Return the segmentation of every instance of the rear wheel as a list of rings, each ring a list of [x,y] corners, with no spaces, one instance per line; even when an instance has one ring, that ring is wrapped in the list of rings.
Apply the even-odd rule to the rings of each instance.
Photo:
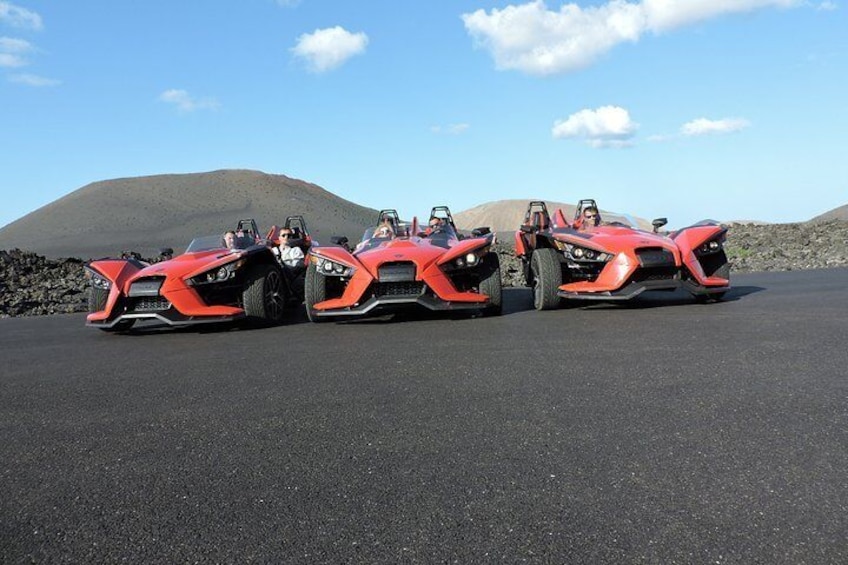
[[[483,278],[481,278],[479,286],[479,293],[489,296],[489,303],[483,312],[488,315],[500,315],[502,312],[502,285],[499,258],[496,252],[488,252],[483,259],[482,266]]]
[[[531,270],[533,277],[533,291],[534,307],[538,310],[546,310],[553,309],[559,306],[560,300],[558,294],[558,288],[562,283],[562,267],[556,251],[549,248],[542,248],[534,251],[531,258]]]
[[[285,306],[285,291],[281,271],[276,267],[268,264],[255,266],[248,274],[247,279],[242,295],[245,313],[250,318],[267,322],[279,322],[283,317]]]
[[[319,317],[314,307],[315,304],[325,301],[327,298],[327,277],[318,273],[315,264],[310,262],[307,268],[304,293],[305,305],[307,316],[311,322],[318,323],[327,321],[327,318]]]

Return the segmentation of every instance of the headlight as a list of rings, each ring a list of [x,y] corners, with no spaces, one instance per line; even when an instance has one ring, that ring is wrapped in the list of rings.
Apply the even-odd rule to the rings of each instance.
[[[565,252],[566,256],[576,261],[585,262],[606,262],[612,259],[613,255],[609,253],[599,251],[594,249],[582,247],[572,244],[564,242],[556,241],[557,247],[561,250]]]
[[[112,282],[92,269],[86,268],[84,270],[86,278],[88,279],[92,287],[97,289],[104,290],[110,290]]]
[[[312,254],[311,260],[316,266],[317,272],[329,276],[329,275],[343,277],[351,276],[353,272],[353,268],[349,266],[321,257]]]
[[[448,271],[465,268],[471,268],[479,266],[482,261],[483,256],[489,251],[489,247],[484,247],[455,258],[449,262],[442,265],[443,269]]]
[[[241,259],[215,268],[189,279],[188,283],[191,285],[200,285],[223,282],[234,278],[237,270],[245,264],[245,260]]]
[[[701,254],[706,254],[715,253],[722,249],[722,245],[720,241],[716,240],[712,240],[707,242],[706,242],[699,246],[698,251]]]

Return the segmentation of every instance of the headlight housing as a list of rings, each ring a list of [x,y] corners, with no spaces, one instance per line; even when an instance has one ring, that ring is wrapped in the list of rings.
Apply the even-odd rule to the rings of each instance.
[[[349,266],[320,256],[312,255],[311,258],[312,263],[316,265],[316,271],[321,274],[326,276],[349,277],[352,275],[354,268]]]
[[[467,253],[455,258],[448,262],[442,265],[443,269],[448,271],[457,269],[470,268],[475,268],[481,264],[484,256],[489,250],[488,246]]]
[[[567,258],[577,262],[602,263],[608,262],[613,258],[612,254],[604,252],[594,249],[556,240],[556,244],[559,249],[564,252]]]
[[[218,266],[205,272],[190,278],[187,284],[194,285],[204,285],[224,282],[233,279],[236,275],[237,270],[243,266],[246,262],[243,258],[242,259]]]
[[[104,277],[94,270],[89,267],[84,268],[85,276],[89,281],[90,284],[93,288],[107,291],[111,289],[112,284],[110,280]]]
[[[721,241],[717,239],[713,239],[703,243],[697,248],[696,253],[699,255],[707,255],[711,254],[716,253],[722,250],[723,246]]]

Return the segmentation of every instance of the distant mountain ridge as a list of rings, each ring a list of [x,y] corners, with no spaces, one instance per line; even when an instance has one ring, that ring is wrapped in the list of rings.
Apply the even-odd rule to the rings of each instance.
[[[458,228],[468,230],[478,227],[485,226],[496,232],[515,232],[523,222],[528,205],[532,199],[510,199],[483,203],[473,208],[453,214]],[[573,204],[551,201],[546,201],[546,207],[552,217],[558,208],[562,210],[567,220],[572,220],[577,206]],[[608,211],[601,208],[601,215],[605,221],[626,221],[625,214]],[[633,218],[641,229],[652,230],[651,221],[640,218]]]
[[[234,228],[238,219],[255,218],[262,231],[274,224],[281,225],[287,215],[303,215],[313,236],[320,241],[328,243],[331,235],[338,234],[358,237],[366,227],[374,222],[378,212],[343,199],[314,184],[284,176],[246,170],[219,170],[200,173],[160,175],[99,181],[85,186],[0,229],[0,249],[19,248],[52,257],[92,257],[113,256],[125,250],[137,251],[146,256],[155,255],[161,247],[173,247],[178,253],[196,236],[213,234]]]
[[[314,184],[285,176],[249,170],[218,170],[209,172],[182,174],[169,174],[108,180],[91,183],[23,217],[0,229],[0,250],[18,248],[52,258],[78,257],[83,259],[118,255],[122,251],[136,251],[147,257],[156,256],[160,247],[173,247],[179,254],[194,237],[219,233],[233,228],[239,219],[254,218],[262,231],[283,222],[287,215],[303,215],[313,235],[319,242],[328,243],[331,235],[346,235],[353,240],[358,240],[364,229],[374,224],[378,211],[343,199]],[[522,222],[530,198],[488,202],[454,214],[458,227],[467,230],[484,225],[499,233],[513,233]],[[833,220],[848,221],[848,204],[811,219],[811,223]],[[573,217],[575,204],[546,201],[550,214],[560,207],[568,220]],[[623,219],[626,215],[601,209],[601,213],[606,221]],[[650,220],[633,218],[642,229],[651,230]],[[737,221],[741,225],[763,222]]]

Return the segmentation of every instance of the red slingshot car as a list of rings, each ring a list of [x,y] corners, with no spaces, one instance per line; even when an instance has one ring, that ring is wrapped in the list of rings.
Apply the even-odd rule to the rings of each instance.
[[[530,202],[522,225],[515,235],[516,254],[522,259],[526,284],[534,289],[534,307],[540,311],[557,307],[562,299],[610,301],[632,299],[645,291],[685,289],[701,301],[720,299],[730,287],[730,265],[723,248],[727,229],[713,221],[706,221],[663,235],[655,232],[667,222],[663,217],[653,221],[654,234],[620,222],[603,223],[595,200],[580,200],[572,223],[567,222],[561,210],[550,216],[544,202],[538,201]]]
[[[220,234],[195,238],[182,255],[171,258],[172,250],[164,250],[167,260],[150,264],[134,257],[91,261],[84,266],[89,283],[89,313],[85,324],[107,331],[126,331],[140,320],[157,320],[173,326],[210,322],[230,321],[244,318],[268,322],[280,322],[287,306],[298,303],[302,300],[290,270],[280,264],[274,250],[277,227],[273,227],[265,238],[260,237],[254,220],[239,220],[233,239],[226,241]],[[285,225],[300,237],[292,243],[303,246],[307,251],[311,243],[302,216],[290,216]]]
[[[415,305],[431,310],[477,310],[489,314],[499,314],[501,310],[501,281],[498,255],[490,250],[495,236],[486,228],[477,228],[471,237],[463,238],[458,233],[448,207],[441,206],[431,209],[434,226],[420,232],[416,220],[409,224],[401,222],[395,210],[383,210],[378,217],[378,225],[367,230],[359,243],[352,252],[342,246],[314,246],[310,251],[306,276],[305,297],[307,316],[314,322],[378,315]]]

